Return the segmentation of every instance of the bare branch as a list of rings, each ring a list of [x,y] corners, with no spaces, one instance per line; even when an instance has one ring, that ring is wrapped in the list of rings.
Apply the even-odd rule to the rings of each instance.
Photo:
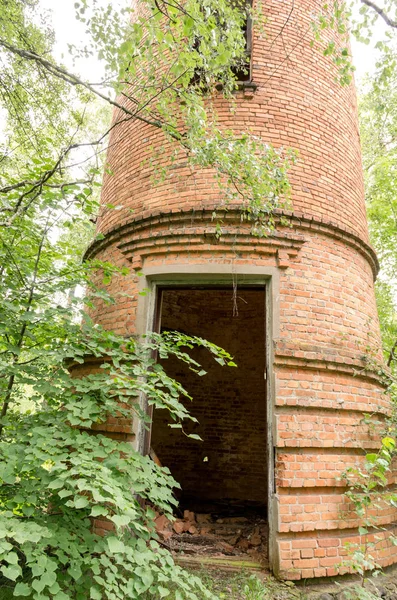
[[[83,87],[123,112],[140,121],[157,128],[162,129],[165,124],[159,120],[153,121],[146,118],[139,114],[139,110],[134,112],[130,110],[125,106],[114,100],[97,90],[91,85],[65,69],[39,55],[34,52],[15,47],[0,37],[0,46],[17,55],[24,59],[33,61],[42,66],[54,76],[63,80],[69,84]],[[168,132],[171,136],[178,140],[182,138],[176,129],[175,132]]]
[[[397,21],[390,18],[386,12],[380,7],[371,0],[360,0],[361,2],[371,8],[384,20],[387,25],[393,28],[397,28]]]
[[[5,194],[16,189],[27,186],[36,186],[42,182],[42,178],[35,182],[28,181],[26,180],[0,189],[0,194]],[[91,183],[91,180],[77,180],[68,182],[56,184],[44,183],[43,186],[46,187],[61,189],[62,190],[68,187],[81,184],[87,184]],[[6,212],[12,210],[5,208],[0,208],[0,212]]]
[[[387,363],[387,366],[390,367],[393,360],[396,360],[395,351],[397,347],[397,340],[396,340],[391,350],[390,351]]]

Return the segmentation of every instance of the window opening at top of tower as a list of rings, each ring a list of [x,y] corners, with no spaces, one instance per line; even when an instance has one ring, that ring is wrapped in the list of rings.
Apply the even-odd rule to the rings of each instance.
[[[237,82],[250,82],[252,78],[251,68],[252,44],[252,19],[248,11],[242,27],[245,40],[245,56],[246,64],[239,66],[233,68],[232,70],[237,79]],[[252,0],[244,2],[246,6],[251,7],[252,3]]]
[[[236,0],[233,4],[240,5],[245,12],[245,18],[242,24],[242,31],[245,41],[245,56],[242,62],[232,67],[232,72],[236,78],[237,84],[244,84],[252,82],[252,59],[252,18],[249,11],[245,8],[251,8],[252,4],[252,0]],[[196,68],[191,79],[191,85],[198,85],[202,84],[203,78],[203,70],[200,68]],[[198,37],[193,44],[193,49],[199,51],[200,41]]]

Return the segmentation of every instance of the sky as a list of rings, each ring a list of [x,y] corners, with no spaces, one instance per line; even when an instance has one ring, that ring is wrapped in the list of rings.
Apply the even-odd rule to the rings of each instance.
[[[73,44],[77,46],[87,44],[87,37],[85,33],[85,25],[75,19],[75,0],[40,0],[40,4],[42,8],[50,11],[56,39],[56,43],[54,49],[54,56],[70,69],[74,68],[73,72],[81,76],[90,82],[100,81],[103,74],[103,69],[99,60],[95,58],[79,60],[74,67],[68,51],[68,44]],[[128,6],[132,4],[131,0],[112,0],[113,7],[120,6]],[[107,6],[110,0],[93,0],[98,5]]]
[[[69,57],[67,47],[68,43],[72,43],[77,44],[84,43],[85,37],[84,26],[75,20],[74,15],[75,11],[74,4],[75,0],[40,0],[40,3],[43,8],[51,11],[53,24],[56,34],[56,41],[55,54],[57,59],[62,61],[68,68],[72,68],[73,66]],[[375,67],[377,51],[373,48],[377,40],[381,38],[384,30],[380,23],[374,28],[373,43],[367,46],[352,39],[352,43],[353,61],[356,68],[355,78],[358,85],[361,82],[367,72],[373,72]],[[75,71],[92,82],[100,79],[102,72],[101,64],[95,59],[79,61],[75,66]],[[114,0],[114,4],[126,4],[126,0]],[[107,4],[107,0],[96,0],[100,4]]]

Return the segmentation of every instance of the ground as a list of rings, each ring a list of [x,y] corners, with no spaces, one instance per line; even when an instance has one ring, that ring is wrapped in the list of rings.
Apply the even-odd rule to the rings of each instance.
[[[210,570],[200,572],[200,576],[209,588],[223,600],[298,600],[303,599],[301,592],[293,584],[277,581],[274,577],[268,576],[262,580],[255,575],[245,572],[229,573]]]
[[[245,572],[237,573],[228,573],[210,570],[206,571],[203,570],[198,573],[209,589],[218,595],[221,600],[301,600],[302,596],[295,586],[279,582],[273,578],[266,578],[263,582],[259,580],[257,576]],[[10,589],[2,586],[2,582],[0,580],[0,600],[10,600],[14,598]]]
[[[238,572],[229,572],[209,569],[194,572],[200,576],[208,588],[222,600],[377,600],[397,600],[397,571],[393,570],[367,583],[365,593],[358,584],[351,581],[337,584],[331,581],[309,587],[302,585],[297,586],[290,582],[282,582],[269,575],[257,574],[242,571]],[[12,590],[4,585],[5,581],[3,577],[0,581],[0,600],[13,600]],[[174,600],[171,595],[166,600]],[[29,597],[24,600],[31,600]]]

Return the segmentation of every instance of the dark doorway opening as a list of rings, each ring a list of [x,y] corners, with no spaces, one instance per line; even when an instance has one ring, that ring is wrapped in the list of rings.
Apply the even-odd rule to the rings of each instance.
[[[267,476],[268,468],[267,445],[266,369],[265,288],[240,288],[236,291],[231,288],[166,288],[159,290],[157,330],[174,330],[204,338],[222,347],[234,357],[237,368],[218,365],[204,348],[192,350],[191,354],[208,374],[200,377],[179,361],[171,357],[162,363],[168,374],[181,383],[193,398],[188,408],[199,423],[186,425],[185,432],[199,434],[203,441],[191,440],[180,431],[169,427],[170,421],[165,410],[154,410],[151,438],[151,447],[163,466],[167,466],[182,488],[178,499],[181,511],[191,511],[206,523],[206,533],[211,530],[211,525],[228,525],[229,532],[237,544],[236,532],[230,525],[234,523],[240,528],[251,527],[247,534],[252,537],[252,527],[257,541],[258,533],[265,535],[258,523],[263,525],[267,516]],[[262,538],[255,550],[264,543]]]

